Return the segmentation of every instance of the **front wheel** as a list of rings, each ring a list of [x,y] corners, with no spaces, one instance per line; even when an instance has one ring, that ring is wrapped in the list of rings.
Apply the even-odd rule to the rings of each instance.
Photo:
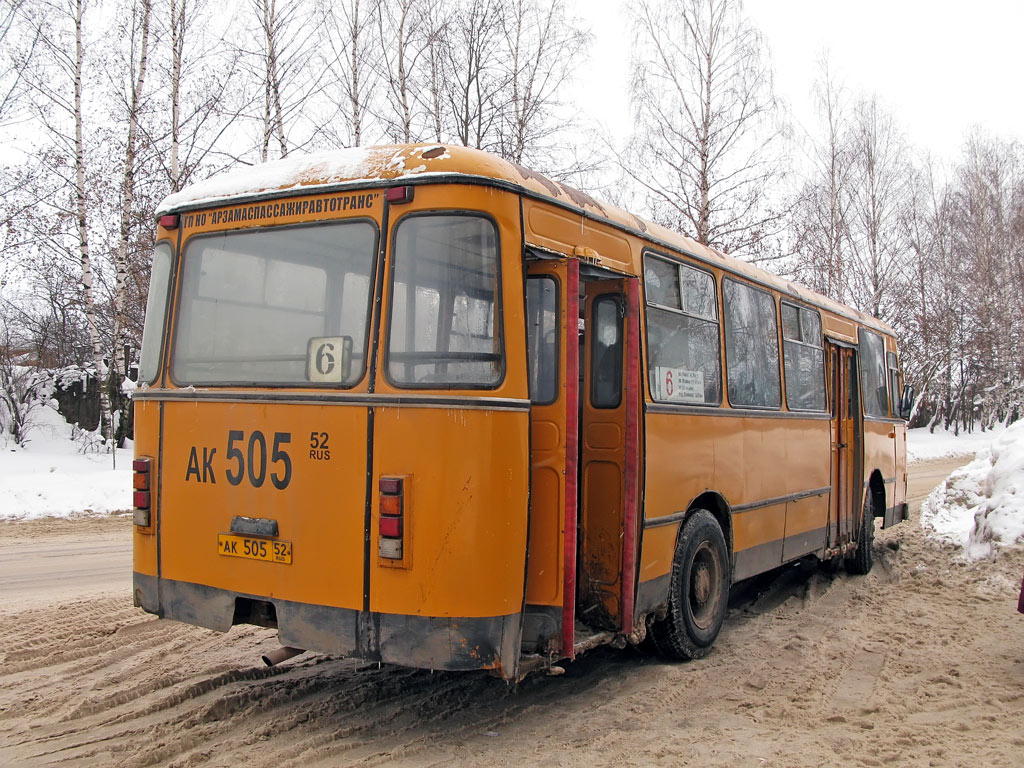
[[[706,656],[720,631],[726,612],[730,579],[728,551],[722,530],[714,516],[706,510],[696,510],[686,521],[678,538],[672,568],[668,612],[666,617],[651,627],[653,641],[662,656],[673,659],[696,659]]]

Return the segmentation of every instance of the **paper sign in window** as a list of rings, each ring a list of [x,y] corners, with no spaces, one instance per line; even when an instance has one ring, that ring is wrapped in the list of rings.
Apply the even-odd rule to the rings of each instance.
[[[704,375],[702,371],[687,370],[683,368],[656,367],[656,399],[692,403],[705,403]]]

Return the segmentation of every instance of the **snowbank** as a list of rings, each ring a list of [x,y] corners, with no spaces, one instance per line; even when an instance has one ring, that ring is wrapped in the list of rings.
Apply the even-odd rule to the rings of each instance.
[[[994,556],[996,545],[1013,546],[1024,543],[1024,422],[1017,422],[998,435],[987,449],[980,451],[974,461],[952,473],[923,503],[921,521],[926,533],[936,539],[962,547],[967,558],[974,560]]]
[[[27,433],[28,443],[26,448],[0,442],[0,520],[22,520],[49,516],[66,517],[78,514],[105,514],[118,511],[129,511],[132,507],[131,446],[117,451],[117,470],[111,469],[112,459],[109,453],[82,453],[85,442],[72,440],[72,429],[52,406],[48,405],[33,413],[32,425]]]
[[[942,429],[936,429],[933,434],[927,427],[908,430],[907,448],[908,460],[910,462],[977,454],[980,451],[988,449],[994,437],[1001,435],[1006,426],[998,425],[987,432],[976,429],[972,432],[962,432],[958,435]]]

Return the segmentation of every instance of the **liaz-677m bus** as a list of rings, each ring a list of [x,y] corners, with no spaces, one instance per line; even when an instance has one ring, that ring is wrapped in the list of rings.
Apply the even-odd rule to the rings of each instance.
[[[731,584],[804,557],[841,561],[855,574],[870,570],[876,519],[886,527],[906,518],[905,413],[911,391],[903,387],[896,339],[888,325],[495,156],[465,148],[417,145],[350,150],[286,160],[213,178],[169,197],[161,206],[135,406],[134,600],[149,613],[222,631],[242,622],[276,628],[283,646],[422,668],[491,671],[509,680],[602,643],[649,643],[669,658],[701,658],[720,632]]]

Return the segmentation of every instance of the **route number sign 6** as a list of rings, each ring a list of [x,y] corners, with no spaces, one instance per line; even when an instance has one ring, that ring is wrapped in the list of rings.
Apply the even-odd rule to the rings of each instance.
[[[310,382],[319,383],[341,383],[347,380],[351,371],[352,338],[347,336],[338,336],[334,337],[314,337],[309,340],[307,350],[307,378]]]

